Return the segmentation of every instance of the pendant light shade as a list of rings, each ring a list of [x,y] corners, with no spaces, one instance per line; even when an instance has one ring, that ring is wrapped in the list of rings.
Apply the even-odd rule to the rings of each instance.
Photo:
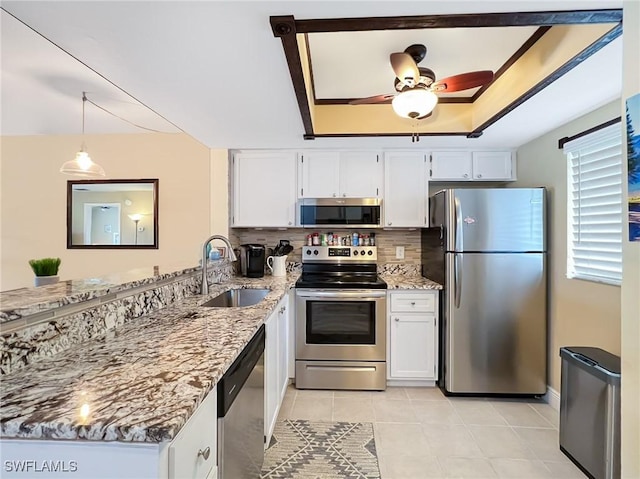
[[[74,176],[85,177],[105,177],[106,173],[102,167],[96,163],[92,161],[89,155],[86,151],[86,147],[84,142],[85,122],[85,103],[87,100],[85,92],[83,92],[82,101],[82,134],[83,140],[80,151],[76,153],[76,155],[74,159],[64,163],[60,169],[61,173]]]
[[[392,100],[392,106],[396,114],[402,117],[412,119],[422,117],[432,112],[438,101],[438,97],[432,91],[419,88],[415,88],[409,90],[403,91]]]

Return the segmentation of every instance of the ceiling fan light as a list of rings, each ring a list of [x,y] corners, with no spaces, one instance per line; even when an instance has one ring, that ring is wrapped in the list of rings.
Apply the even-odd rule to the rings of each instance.
[[[432,91],[421,88],[415,88],[400,93],[392,101],[392,107],[397,115],[406,118],[418,118],[426,115],[434,109],[438,101],[438,97]]]
[[[99,165],[93,162],[88,154],[83,148],[76,155],[74,159],[64,163],[60,169],[60,173],[74,176],[85,177],[102,177],[106,176],[104,169]]]

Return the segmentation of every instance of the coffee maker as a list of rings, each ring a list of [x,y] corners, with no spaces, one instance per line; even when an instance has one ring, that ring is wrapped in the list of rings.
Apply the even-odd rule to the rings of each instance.
[[[265,246],[260,244],[242,244],[240,247],[240,267],[242,276],[253,278],[260,278],[264,276],[265,264]]]

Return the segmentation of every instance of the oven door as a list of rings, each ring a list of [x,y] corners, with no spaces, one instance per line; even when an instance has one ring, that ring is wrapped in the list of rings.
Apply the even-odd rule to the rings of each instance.
[[[296,289],[296,360],[345,360],[384,361],[386,356],[386,291],[374,290],[348,290]]]

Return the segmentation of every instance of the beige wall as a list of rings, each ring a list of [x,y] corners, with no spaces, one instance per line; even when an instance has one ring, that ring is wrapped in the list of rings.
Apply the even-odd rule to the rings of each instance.
[[[624,234],[623,253],[622,317],[622,478],[640,478],[640,243],[630,243]],[[619,110],[624,116],[624,101],[629,97],[640,93],[640,3],[636,0],[626,0],[623,5],[624,9],[623,82],[623,102]]]
[[[0,291],[33,285],[33,275],[27,263],[30,258],[57,256],[62,259],[60,279],[81,279],[108,273],[124,271],[143,266],[167,265],[187,262],[197,264],[201,244],[210,231],[210,150],[187,135],[146,133],[123,135],[91,135],[86,137],[87,149],[93,159],[105,168],[108,179],[143,178],[159,178],[159,250],[66,250],[66,181],[73,178],[58,173],[61,164],[74,156],[81,143],[80,136],[49,136],[3,137],[1,145],[1,238]]]
[[[567,169],[565,156],[558,146],[558,139],[576,134],[620,115],[619,101],[617,100],[593,112],[556,129],[521,147],[517,151],[519,180],[510,186],[519,187],[547,186],[549,205],[548,231],[549,253],[548,257],[549,287],[549,386],[560,392],[560,367],[559,348],[563,346],[595,346],[620,355],[620,287],[566,278],[567,239]]]

